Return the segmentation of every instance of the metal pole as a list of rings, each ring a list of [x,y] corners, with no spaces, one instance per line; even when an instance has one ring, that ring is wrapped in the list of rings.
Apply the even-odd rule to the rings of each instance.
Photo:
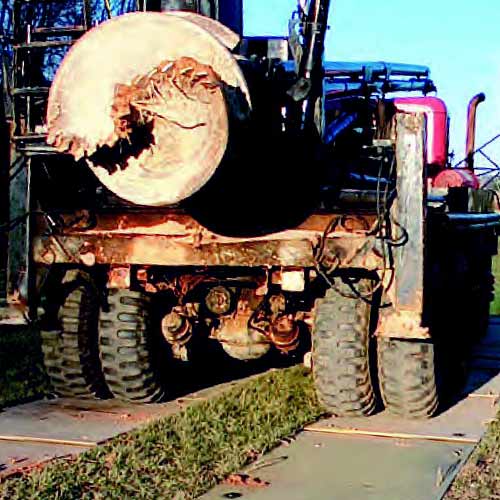
[[[289,91],[288,94],[298,103],[302,106],[302,102],[306,101],[306,107],[301,126],[307,130],[313,130],[315,123],[314,119],[315,115],[315,108],[317,99],[323,92],[323,79],[324,75],[323,64],[323,57],[326,33],[328,26],[328,17],[330,4],[330,0],[311,0],[310,2],[303,29],[303,53],[300,61],[297,81]]]

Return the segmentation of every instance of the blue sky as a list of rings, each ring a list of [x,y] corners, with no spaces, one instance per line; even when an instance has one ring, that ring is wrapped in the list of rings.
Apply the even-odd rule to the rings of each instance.
[[[421,0],[414,2],[395,0],[331,0],[330,25],[327,41],[326,58],[330,60],[382,60],[430,65],[433,78],[438,88],[438,95],[447,102],[451,118],[451,148],[455,150],[457,160],[462,158],[464,153],[466,110],[468,101],[475,93],[482,91],[486,93],[487,99],[478,112],[478,123],[477,146],[500,132],[500,0]],[[296,0],[246,0],[244,4],[245,16],[245,31],[247,35],[286,34],[288,19],[296,4]],[[486,152],[500,162],[500,140]],[[477,165],[485,165],[484,160],[477,158]]]

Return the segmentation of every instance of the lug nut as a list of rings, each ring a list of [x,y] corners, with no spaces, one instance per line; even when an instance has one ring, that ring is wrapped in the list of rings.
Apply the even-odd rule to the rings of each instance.
[[[205,304],[208,310],[214,314],[219,315],[223,315],[229,313],[232,307],[233,302],[233,298],[232,294],[230,290],[223,286],[217,286],[210,289],[207,294],[205,298]]]

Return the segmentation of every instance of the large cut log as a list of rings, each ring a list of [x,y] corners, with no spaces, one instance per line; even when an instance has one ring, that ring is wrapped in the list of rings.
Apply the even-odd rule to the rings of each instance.
[[[148,12],[129,14],[108,21],[91,30],[73,46],[59,68],[50,92],[47,115],[48,141],[60,151],[72,154],[78,160],[83,158],[101,182],[119,197],[136,204],[156,206],[173,204],[187,198],[206,184],[222,161],[231,137],[231,124],[244,118],[251,106],[248,88],[237,62],[226,46],[234,47],[236,35],[218,23],[194,14],[184,15]]]

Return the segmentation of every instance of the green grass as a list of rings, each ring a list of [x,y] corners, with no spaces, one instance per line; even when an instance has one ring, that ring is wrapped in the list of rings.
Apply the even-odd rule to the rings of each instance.
[[[48,391],[49,385],[44,371],[39,337],[35,329],[5,326],[0,328],[0,408],[38,397]]]
[[[446,497],[447,500],[485,500],[500,499],[500,415],[489,427],[488,431],[462,471],[456,479]]]
[[[494,283],[495,291],[495,297],[491,305],[490,310],[491,314],[496,315],[500,315],[500,255],[494,256],[493,262],[492,271],[495,278],[495,285]]]
[[[486,434],[464,468],[460,473],[446,497],[447,500],[466,500],[479,499],[483,500],[500,499],[500,413],[496,420],[490,425]],[[494,257],[492,271],[495,278],[495,297],[489,310],[492,315],[500,315],[500,255]]]
[[[311,378],[301,366],[270,372],[244,383],[212,400],[197,404],[176,415],[159,420],[141,429],[115,438],[106,444],[85,453],[74,459],[54,461],[42,470],[34,471],[19,478],[9,479],[0,485],[0,497],[12,499],[70,499],[81,498],[88,499],[159,498],[180,500],[194,498],[206,491],[227,475],[237,471],[261,454],[278,445],[281,439],[294,434],[306,424],[319,418],[323,412],[316,398]]]
[[[227,475],[240,469],[256,457],[276,446],[282,438],[296,433],[303,425],[320,417],[322,410],[316,398],[311,377],[299,366],[290,369],[272,372],[248,381],[212,400],[195,405],[178,414],[155,422],[142,429],[117,437],[106,444],[70,460],[55,461],[43,469],[0,483],[0,498],[66,499],[85,498],[161,498],[178,500],[193,498],[203,493]],[[48,384],[43,370],[39,340],[34,330],[9,328],[0,332],[0,407],[39,396],[48,390]],[[500,499],[500,415],[489,430],[447,495],[447,500]],[[500,314],[500,258],[495,258],[493,264],[495,278],[495,299],[491,307],[492,314]]]

